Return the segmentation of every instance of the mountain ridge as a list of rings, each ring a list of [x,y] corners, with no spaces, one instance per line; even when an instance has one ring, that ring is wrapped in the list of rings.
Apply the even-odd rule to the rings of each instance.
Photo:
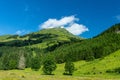
[[[27,46],[29,47],[30,46],[34,48],[41,48],[39,49],[43,48],[47,48],[49,45],[49,47],[52,46],[59,46],[65,43],[68,43],[81,40],[82,38],[79,37],[74,35],[66,30],[67,29],[61,28],[53,28],[51,29],[45,29],[35,32],[30,33],[22,36],[17,35],[1,36],[0,41],[0,45],[3,46],[14,46],[18,47]]]
[[[68,59],[70,57],[70,59],[74,60],[72,61],[87,60],[93,60],[95,59],[104,57],[110,54],[119,49],[120,49],[120,34],[116,33],[116,28],[120,28],[120,24],[116,24],[118,25],[115,25],[108,29],[108,31],[105,31],[99,35],[93,38],[87,39],[84,40],[80,42],[76,42],[71,44],[68,44],[61,46],[54,51],[50,53],[56,56],[56,59],[59,64],[60,63],[65,62],[65,59]],[[70,56],[68,57],[66,58],[65,56]],[[63,52],[60,51],[62,50]],[[57,55],[55,54],[58,53]],[[64,53],[64,57],[63,55]]]
[[[52,59],[55,59],[56,63],[63,63],[69,60],[74,62],[83,60],[88,61],[93,61],[96,59],[102,59],[107,56],[116,51],[120,49],[120,34],[116,33],[116,29],[113,28],[120,27],[120,24],[116,25],[118,26],[114,26],[110,28],[110,31],[105,31],[103,35],[102,32],[100,35],[94,38],[84,39],[82,39],[73,35],[67,31],[66,30],[64,31],[60,28],[50,29],[42,30],[42,32],[36,32],[22,36],[15,35],[11,36],[7,36],[7,39],[6,41],[2,40],[4,41],[0,42],[0,69],[14,69],[18,68],[16,66],[18,65],[18,61],[20,61],[20,57],[24,55],[25,59],[26,59],[26,63],[24,63],[26,66],[26,68],[29,68],[31,64],[31,61],[32,59],[35,55],[41,59],[41,64],[47,58],[52,57]],[[11,65],[13,61],[15,62],[14,66],[11,67]],[[2,37],[2,39],[5,39],[6,37]],[[48,31],[50,30],[50,32]],[[61,32],[62,30],[63,32]],[[7,64],[4,64],[5,63]]]

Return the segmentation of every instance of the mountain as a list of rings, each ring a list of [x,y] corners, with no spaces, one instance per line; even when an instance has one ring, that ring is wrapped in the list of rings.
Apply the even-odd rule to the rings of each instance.
[[[0,42],[2,42],[6,40],[8,40],[6,39],[12,35],[3,35],[5,36],[0,36]]]
[[[65,62],[67,58],[68,59],[71,59],[73,61],[86,60],[88,61],[93,60],[98,58],[102,58],[106,56],[119,49],[120,49],[120,36],[119,32],[120,28],[120,24],[115,24],[117,25],[114,25],[110,28],[97,36],[96,37],[84,40],[80,41],[82,42],[77,42],[69,44],[63,45],[58,48],[52,52],[50,53],[53,54],[55,57],[57,62],[60,63]]]
[[[95,75],[99,75],[103,74],[104,75],[106,73],[119,73],[120,71],[120,70],[116,70],[119,69],[120,69],[120,60],[119,62],[120,58],[120,50],[118,50],[114,52],[107,56],[102,59],[97,59],[93,61],[88,62],[84,62],[84,64],[82,65],[80,65],[81,62],[76,62],[79,63],[79,64],[75,64],[79,66],[77,66],[78,72],[77,70],[75,74],[80,74],[93,75],[91,74]]]
[[[63,28],[53,28],[51,29],[47,29],[41,30],[37,32],[30,33],[22,36],[16,35],[8,35],[0,36],[0,69],[5,70],[14,69],[18,68],[16,69],[21,69],[25,68],[26,67],[30,67],[31,66],[31,62],[34,56],[38,56],[40,59],[40,61],[43,61],[45,59],[46,55],[50,55],[46,53],[48,53],[54,50],[60,46],[62,45],[76,42],[81,41],[82,38],[76,36],[70,33],[66,30]],[[23,66],[22,68],[19,67],[21,62],[23,62],[21,63],[25,65],[25,67]],[[25,59],[23,60],[21,60],[21,59],[22,56],[22,59]],[[21,61],[26,61],[24,62]]]
[[[120,49],[120,36],[119,32],[120,28],[120,24],[115,24],[117,25],[114,25],[110,28],[102,33],[93,38],[87,39],[83,39],[73,35],[63,28],[56,28],[40,30],[41,31],[31,33],[26,35],[20,36],[16,35],[4,36],[0,37],[1,40],[0,45],[0,69],[16,69],[18,64],[20,61],[21,57],[24,57],[26,61],[26,63],[23,63],[27,66],[25,67],[30,67],[33,57],[36,56],[40,58],[41,63],[47,58],[51,57],[58,63],[63,63],[69,60],[70,61],[78,61],[83,60],[90,61],[98,59],[104,59],[104,57],[105,57],[116,51]],[[14,64],[11,63],[15,62],[14,63]],[[5,63],[7,64],[4,64]]]
[[[9,46],[14,47],[12,46],[20,47],[24,47],[24,46],[33,48],[37,48],[42,49],[47,48],[53,46],[54,46],[54,48],[57,46],[59,46],[63,44],[77,41],[81,40],[82,38],[76,36],[68,32],[66,29],[62,28],[53,28],[51,29],[44,29],[37,32],[35,32],[25,35],[21,36],[17,35],[12,35],[6,36],[8,35],[2,36],[0,38],[0,45],[3,46]]]
[[[101,34],[97,35],[97,37],[101,35],[107,34],[110,33],[108,34],[115,33],[120,33],[120,23],[118,24],[116,24],[111,27],[103,32]]]

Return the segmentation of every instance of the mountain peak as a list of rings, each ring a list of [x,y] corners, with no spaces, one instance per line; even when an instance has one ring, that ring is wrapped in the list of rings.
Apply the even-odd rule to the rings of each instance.
[[[17,35],[13,35],[6,38],[6,36],[2,41],[0,40],[1,41],[1,45],[16,46],[18,45],[18,47],[26,46],[30,46],[29,45],[34,48],[36,48],[36,47],[41,49],[46,48],[52,46],[56,46],[61,45],[63,44],[72,42],[81,40],[81,38],[77,36],[74,35],[66,30],[67,29],[62,28],[58,27],[60,28],[54,28],[39,30],[41,31],[31,33],[26,35],[21,36]]]
[[[65,28],[57,27],[58,28],[53,28],[43,29],[37,32],[34,32],[38,34],[38,33],[41,34],[52,34],[61,35],[65,35],[74,36],[72,33],[68,32]]]
[[[37,32],[32,33],[35,34],[49,34],[61,36],[72,37],[76,38],[74,37],[79,38],[81,37],[79,37],[74,35],[68,31],[64,28],[60,27],[56,27],[58,28],[53,28],[43,29]]]
[[[116,33],[120,33],[120,23],[116,24],[112,26],[111,27],[100,34],[96,36],[94,37],[96,37],[107,34]]]
[[[113,25],[112,27],[105,31],[105,32],[110,33],[119,33],[120,31],[120,23]]]

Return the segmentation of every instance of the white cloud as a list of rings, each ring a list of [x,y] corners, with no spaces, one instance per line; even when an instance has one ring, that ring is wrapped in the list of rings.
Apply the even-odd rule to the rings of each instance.
[[[114,17],[116,18],[116,19],[120,21],[120,15],[118,15]]]
[[[78,18],[73,17],[75,16],[70,16],[68,17],[64,17],[59,20],[55,19],[49,19],[41,25],[39,26],[42,28],[53,28],[67,25],[68,24],[73,23],[73,22],[78,20]]]
[[[39,26],[40,30],[42,27],[42,29],[46,29],[51,28],[60,27],[64,28],[75,35],[79,35],[86,31],[88,31],[88,28],[85,28],[87,27],[81,24],[76,23],[76,21],[79,21],[79,19],[74,16],[66,16],[68,17],[64,17],[58,20],[59,19],[49,19]]]
[[[70,32],[75,35],[79,35],[86,31],[89,31],[88,28],[85,28],[87,27],[81,24],[74,23],[74,25],[73,23],[70,27],[66,27],[66,29]]]

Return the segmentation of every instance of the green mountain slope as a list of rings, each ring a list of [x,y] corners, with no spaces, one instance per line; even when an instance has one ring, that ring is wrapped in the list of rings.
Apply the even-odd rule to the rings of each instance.
[[[90,61],[88,60],[91,60],[104,57],[119,49],[120,49],[120,35],[117,31],[116,33],[116,29],[118,32],[118,28],[120,28],[120,24],[116,24],[106,31],[94,38],[84,40],[80,42],[77,42],[69,44],[64,45],[56,49],[55,51],[51,52],[51,55],[52,53],[55,57],[58,63],[64,62],[65,60],[70,58],[73,61],[86,60]]]
[[[66,30],[63,28],[54,28],[50,29],[45,29],[38,31],[40,32],[36,32],[26,35],[29,36],[30,39],[35,40],[36,39],[41,40],[41,43],[33,45],[30,46],[33,47],[41,48],[45,47],[45,48],[49,46],[50,47],[51,46],[55,46],[53,45],[59,46],[59,45],[67,43],[81,40],[81,38],[74,35],[70,33]]]
[[[33,48],[37,48],[42,49],[47,48],[53,46],[55,47],[65,43],[69,43],[69,42],[81,40],[81,38],[77,37],[74,35],[70,33],[66,30],[63,28],[54,28],[50,29],[47,29],[41,30],[37,32],[35,32],[22,36],[15,35],[11,36],[7,36],[7,37],[4,36],[0,37],[0,45],[3,46],[9,46],[14,47],[12,46],[20,47],[24,47],[24,46]],[[6,38],[1,38],[4,37]]]
[[[44,29],[39,31],[40,32],[35,32],[35,34],[50,34],[62,36],[72,37],[76,37],[74,35],[70,33],[66,30],[63,28],[52,28],[48,29]]]
[[[11,35],[3,35],[5,36],[0,36],[0,42],[2,42],[8,39]]]
[[[32,60],[34,56],[38,56],[41,60],[42,61],[44,60],[48,52],[55,50],[56,48],[62,45],[67,44],[74,42],[79,41],[82,39],[78,37],[77,37],[70,33],[66,30],[62,28],[55,28],[51,29],[46,29],[36,32],[31,33],[23,36],[14,35],[8,36],[4,36],[0,37],[0,69],[5,70],[14,69],[18,68],[20,59],[21,59],[21,57],[25,58],[25,62],[27,63],[22,63],[26,66],[24,67],[22,68],[29,67],[30,67],[31,63]]]
[[[16,70],[0,71],[1,79],[6,79],[4,80],[13,79],[23,79],[22,75],[23,77],[24,75],[24,79],[29,80],[27,79],[32,80],[38,79],[43,80],[53,79],[56,80],[60,79],[65,80],[120,80],[120,78],[119,74],[115,73],[109,73],[106,71],[110,70],[114,70],[116,68],[120,67],[120,61],[119,63],[120,57],[120,50],[117,51],[102,59],[98,59],[93,61],[88,62],[86,61],[82,61],[74,62],[76,70],[75,71],[73,75],[71,76],[65,76],[63,75],[64,71],[64,65],[66,64],[62,63],[64,64],[57,64],[57,68],[53,73],[55,74],[51,76],[52,75],[43,75],[43,72],[41,68],[39,71],[34,71],[29,68],[28,68],[24,70]],[[31,76],[32,74],[32,78]]]
[[[93,75],[98,74],[102,74],[109,73],[109,72],[114,70],[118,68],[120,68],[120,50],[117,51],[113,53],[108,56],[101,59],[93,60],[95,61],[86,62],[86,63],[82,65],[81,66],[79,62],[76,63],[76,66],[78,70],[77,69],[76,74],[82,74],[91,75],[89,74]],[[113,71],[112,73],[114,73]]]
[[[46,29],[36,32],[35,32],[22,36],[15,35],[7,37],[7,39],[3,37],[3,38],[0,39],[2,40],[0,43],[0,65],[2,65],[2,69],[6,69],[6,65],[8,66],[7,68],[8,70],[10,65],[11,67],[12,62],[13,61],[18,57],[11,58],[11,56],[13,57],[13,55],[18,55],[20,59],[20,56],[24,54],[26,59],[26,67],[30,67],[31,63],[32,57],[37,56],[41,59],[41,64],[44,59],[52,56],[53,60],[55,57],[55,61],[58,63],[63,63],[68,60],[73,61],[78,61],[82,60],[89,61],[93,61],[87,65],[96,63],[100,59],[110,55],[112,53],[120,49],[120,36],[119,32],[120,24],[116,24],[109,29],[97,36],[93,38],[89,39],[82,39],[73,35],[64,29],[62,28],[58,28]],[[6,56],[10,58],[7,62]],[[17,62],[15,62],[15,65],[18,65]],[[12,66],[13,68],[13,69],[17,67]],[[9,55],[5,54],[8,53],[9,53]],[[4,65],[4,63],[8,63],[6,64]],[[84,72],[82,73],[86,73],[88,72]],[[16,52],[18,53],[13,53]],[[97,58],[98,60],[96,60]],[[9,60],[13,60],[11,61]],[[102,73],[101,71],[100,73]],[[18,60],[19,62],[19,59]],[[99,73],[99,70],[98,71]]]
[[[118,24],[113,25],[111,28],[110,28],[101,34],[110,33],[119,33],[120,31],[120,23]]]

